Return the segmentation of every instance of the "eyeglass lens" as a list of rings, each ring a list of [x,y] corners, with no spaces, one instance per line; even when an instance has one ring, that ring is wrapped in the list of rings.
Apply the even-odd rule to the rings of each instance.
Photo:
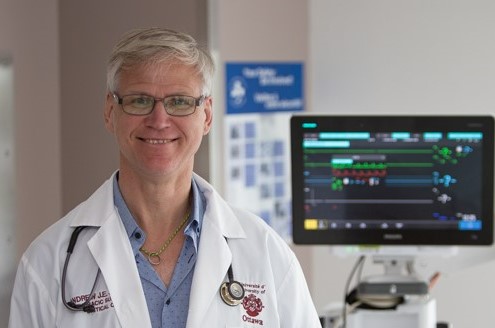
[[[174,96],[166,97],[163,99],[156,99],[150,96],[142,95],[126,95],[119,99],[124,111],[129,114],[134,115],[146,115],[152,112],[155,106],[156,101],[161,101],[167,113],[173,116],[184,116],[192,114],[195,110],[201,103],[203,98],[196,99],[196,98],[189,96]]]

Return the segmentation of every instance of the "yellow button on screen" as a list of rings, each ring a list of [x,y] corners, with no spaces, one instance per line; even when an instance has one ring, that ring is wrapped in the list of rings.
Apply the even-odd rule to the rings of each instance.
[[[317,230],[318,228],[318,220],[314,219],[306,219],[304,222],[305,231],[306,230]]]

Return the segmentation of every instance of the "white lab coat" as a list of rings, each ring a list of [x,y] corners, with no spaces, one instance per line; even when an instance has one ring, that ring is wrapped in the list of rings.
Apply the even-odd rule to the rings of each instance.
[[[151,326],[146,303],[132,249],[124,227],[113,202],[112,176],[88,199],[40,235],[30,246],[22,257],[17,272],[11,305],[9,328],[64,327],[107,327],[146,328]],[[300,266],[293,253],[283,240],[261,220],[250,213],[230,207],[204,179],[194,176],[207,201],[201,235],[198,256],[192,284],[187,324],[187,328],[212,327],[263,327],[306,328],[321,327]],[[97,312],[91,314],[70,311],[64,307],[61,297],[61,278],[69,239],[74,227],[83,225],[88,226],[80,235],[69,264],[66,282],[67,300],[75,299],[80,304],[90,292],[99,266],[101,272],[94,300]],[[225,281],[228,268],[231,262],[235,279],[244,284],[246,291],[245,301],[254,306],[250,307],[226,305],[219,295],[219,287]]]

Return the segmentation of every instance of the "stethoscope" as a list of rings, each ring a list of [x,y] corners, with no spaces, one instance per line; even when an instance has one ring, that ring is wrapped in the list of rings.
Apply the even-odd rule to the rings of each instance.
[[[65,290],[67,271],[69,262],[80,232],[89,226],[77,226],[72,233],[67,250],[67,254],[63,269],[61,281],[61,290],[62,302],[67,309],[71,311],[82,311],[87,313],[91,313],[95,312],[95,306],[90,303],[98,282],[100,274],[100,269],[98,269],[91,291],[83,304],[76,304],[71,301],[67,302],[65,294]],[[230,306],[236,306],[240,304],[244,298],[245,294],[245,290],[241,283],[235,280],[233,272],[232,265],[230,265],[227,273],[228,281],[223,283],[220,287],[219,293],[224,303]]]
[[[100,273],[100,269],[98,268],[97,274],[90,293],[84,303],[80,304],[76,304],[71,301],[67,302],[65,295],[65,290],[67,270],[69,262],[71,256],[79,235],[81,231],[88,226],[77,226],[74,230],[71,236],[67,250],[67,254],[64,265],[61,282],[61,287],[62,301],[66,308],[72,311],[83,311],[87,313],[91,313],[95,312],[95,307],[90,302],[95,291],[96,287],[99,277]]]
[[[243,300],[245,295],[245,290],[241,283],[240,283],[234,279],[232,264],[230,264],[227,274],[228,278],[228,282],[224,282],[221,286],[219,291],[222,299],[224,303],[230,306],[236,306],[240,304]],[[227,242],[227,238],[226,239]]]

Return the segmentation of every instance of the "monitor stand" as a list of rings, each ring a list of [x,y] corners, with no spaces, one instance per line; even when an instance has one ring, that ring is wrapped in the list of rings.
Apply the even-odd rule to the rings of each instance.
[[[335,254],[342,257],[359,254],[366,256],[372,259],[375,264],[379,264],[384,268],[383,273],[360,278],[355,288],[347,297],[347,314],[345,318],[346,328],[431,328],[442,327],[436,321],[436,301],[429,293],[430,281],[421,278],[415,271],[415,261],[419,259],[423,262],[424,258],[434,257],[441,258],[457,255],[457,247],[411,247],[407,248],[393,247],[382,247],[378,248],[364,247],[338,247],[333,249]],[[342,328],[343,322],[343,306],[341,302],[327,304],[320,316],[323,328]]]
[[[356,287],[356,300],[362,304],[349,314],[347,318],[347,328],[432,328],[436,327],[436,301],[429,296],[429,287],[427,282],[417,276],[414,270],[414,256],[403,255],[399,256],[381,255],[373,255],[373,263],[383,265],[385,272],[381,275],[371,276],[363,278]]]
[[[408,295],[427,295],[429,290],[428,283],[418,277],[414,270],[414,256],[401,256],[373,255],[373,262],[384,266],[384,273],[380,275],[371,276],[363,278],[359,283],[357,287],[357,297],[365,299],[369,297],[378,297],[382,298],[393,297],[400,297]]]
[[[370,310],[366,309],[358,309],[348,315],[346,328],[430,328],[436,328],[436,303],[435,299],[426,297],[413,297],[407,299],[405,302],[393,309]]]

